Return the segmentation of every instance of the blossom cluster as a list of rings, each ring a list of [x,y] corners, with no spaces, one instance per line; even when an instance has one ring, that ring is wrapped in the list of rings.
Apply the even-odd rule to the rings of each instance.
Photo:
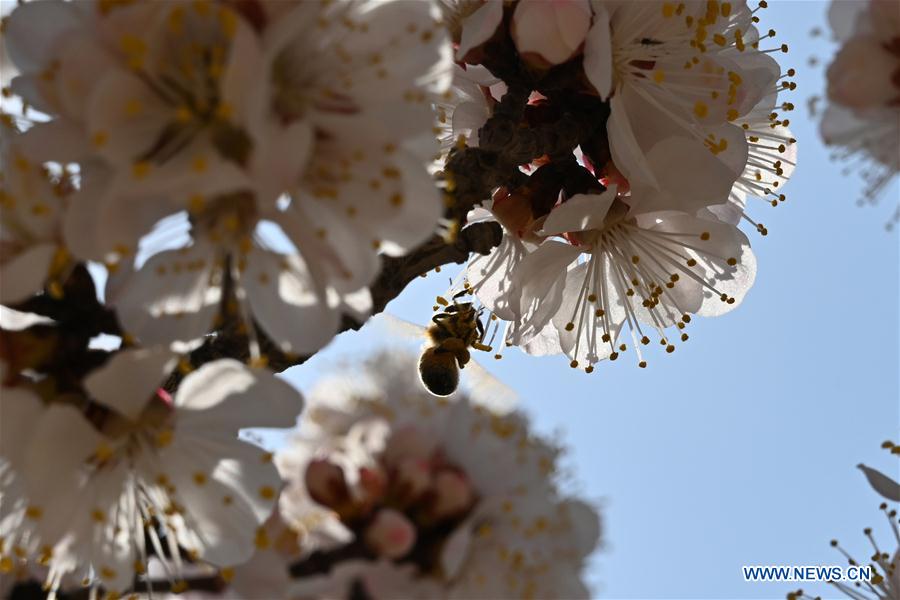
[[[718,316],[738,307],[754,280],[757,266],[748,239],[737,226],[744,219],[764,235],[767,229],[745,214],[747,197],[758,197],[775,206],[786,200],[782,190],[796,163],[796,143],[784,114],[794,106],[779,99],[779,92],[793,90],[792,70],[782,71],[772,54],[786,52],[787,46],[773,42],[774,30],[759,30],[759,6],[751,9],[746,2],[594,2],[571,0],[560,2],[483,3],[458,5],[458,95],[463,101],[450,116],[449,141],[476,147],[494,143],[489,126],[522,93],[524,122],[536,128],[548,123],[563,132],[570,114],[591,114],[559,149],[528,159],[505,184],[496,188],[480,217],[499,221],[504,231],[502,243],[490,254],[469,261],[466,285],[497,318],[508,322],[504,340],[533,354],[567,354],[573,366],[592,371],[596,362],[615,359],[631,344],[642,367],[647,365],[641,348],[654,338],[669,352],[689,336],[684,332],[693,315]],[[503,63],[504,50],[522,60],[515,66]],[[485,80],[485,68],[496,77]]]
[[[873,553],[868,556],[868,560],[858,561],[836,540],[831,540],[831,546],[839,551],[850,565],[868,566],[872,572],[869,582],[856,582],[828,581],[832,586],[843,595],[853,600],[895,600],[900,598],[900,523],[896,506],[900,501],[900,483],[889,476],[876,469],[861,464],[857,466],[862,471],[871,487],[881,498],[879,509],[887,519],[893,538],[898,545],[894,551],[880,547],[871,527],[864,528],[863,533],[870,543]],[[819,596],[811,596],[800,589],[787,594],[787,600],[822,600]],[[881,447],[896,457],[900,457],[900,446],[886,440]]]
[[[97,261],[110,270],[105,299],[116,310],[124,332],[142,344],[191,344],[210,331],[229,290],[237,311],[285,352],[309,355],[325,345],[337,331],[342,313],[365,317],[372,307],[368,287],[378,272],[379,254],[400,255],[430,236],[441,213],[441,198],[425,167],[434,150],[421,140],[433,138],[430,98],[450,84],[447,41],[428,3],[308,2],[70,2],[43,0],[18,6],[4,25],[5,48],[18,71],[9,88],[31,109],[50,118],[26,126],[7,113],[3,143],[4,302],[15,302],[39,290],[70,261]],[[48,161],[66,165],[68,176],[59,181],[43,173]]]
[[[848,161],[848,169],[858,168],[866,184],[864,201],[875,202],[900,170],[900,153],[897,148],[900,137],[900,8],[892,0],[868,0],[856,2],[833,0],[829,10],[829,20],[834,38],[841,44],[827,71],[827,108],[821,116],[820,132],[825,143],[835,147],[837,159]],[[893,221],[900,220],[900,207],[896,207]]]
[[[402,352],[386,352],[355,368],[355,377],[335,376],[311,392],[299,433],[274,459],[288,483],[279,503],[282,522],[299,537],[299,548],[290,553],[294,578],[276,597],[458,598],[587,598],[590,594],[580,575],[587,557],[599,542],[600,522],[594,508],[562,493],[559,486],[558,465],[559,448],[531,432],[528,421],[519,413],[498,414],[482,404],[492,401],[476,392],[439,399],[423,390],[415,374],[416,356]]]
[[[436,150],[432,101],[450,85],[451,50],[435,6],[424,3],[341,0],[336,2],[38,0],[17,5],[2,21],[3,98],[0,119],[0,302],[4,305],[0,346],[0,579],[41,579],[50,596],[82,586],[109,598],[140,589],[183,591],[187,574],[199,564],[212,565],[222,582],[257,550],[283,484],[270,453],[238,436],[246,427],[292,427],[304,404],[299,392],[267,368],[266,347],[291,357],[312,354],[332,339],[345,315],[363,321],[371,310],[370,288],[383,256],[400,256],[433,234],[444,207],[428,168]],[[243,352],[186,355],[231,334],[246,342]],[[105,290],[98,295],[88,265],[106,267]]]
[[[271,355],[295,362],[322,349],[348,321],[359,325],[384,305],[375,287],[383,268],[463,226],[491,220],[503,236],[491,252],[468,261],[465,286],[506,328],[502,340],[534,354],[564,353],[586,371],[634,346],[641,367],[650,335],[671,353],[694,315],[717,316],[738,307],[756,277],[756,263],[740,221],[766,233],[745,211],[749,196],[778,206],[797,157],[781,93],[795,86],[771,56],[788,50],[759,28],[761,10],[742,1],[428,0],[35,0],[19,4],[2,22],[3,86],[0,152],[0,574],[41,579],[51,596],[82,585],[109,598],[144,590],[183,591],[190,571],[207,564],[218,586],[276,597],[588,597],[581,571],[601,536],[597,511],[562,492],[556,446],[534,435],[522,414],[499,412],[495,399],[463,394],[437,399],[422,388],[412,359],[391,354],[314,392],[297,437],[277,457],[238,435],[243,429],[291,427],[304,406],[303,396],[270,370]],[[455,353],[444,364],[464,366],[482,323],[445,325]],[[88,268],[105,271],[105,289],[98,294]]]

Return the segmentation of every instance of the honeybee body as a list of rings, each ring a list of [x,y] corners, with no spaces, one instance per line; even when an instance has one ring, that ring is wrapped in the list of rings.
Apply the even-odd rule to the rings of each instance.
[[[456,298],[467,292],[463,291],[454,296],[454,303],[447,306],[432,318],[432,322],[426,332],[430,345],[422,352],[419,363],[419,373],[424,386],[432,393],[439,396],[447,396],[455,391],[459,383],[459,372],[471,359],[469,347],[490,352],[490,347],[483,344],[484,327],[480,320],[480,311],[476,310],[472,303],[455,303]]]

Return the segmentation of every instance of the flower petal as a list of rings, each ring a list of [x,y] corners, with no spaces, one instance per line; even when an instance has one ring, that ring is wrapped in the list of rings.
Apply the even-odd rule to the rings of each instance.
[[[254,248],[247,258],[247,267],[242,276],[242,288],[252,309],[255,320],[260,324],[267,334],[283,351],[298,354],[311,354],[326,344],[336,334],[341,316],[336,309],[338,300],[334,292],[328,293],[314,277],[306,262],[298,256],[286,256]]]
[[[581,254],[581,250],[569,244],[555,241],[546,241],[533,252],[524,257],[519,263],[511,277],[511,306],[521,317],[521,326],[514,334],[514,343],[519,344],[540,332],[557,311],[562,301],[567,267]]]
[[[875,469],[862,464],[856,466],[863,472],[872,488],[880,495],[885,498],[894,502],[900,502],[900,484],[894,480]]]
[[[172,352],[164,348],[131,349],[118,352],[102,367],[90,373],[84,380],[83,385],[93,399],[133,421],[136,422],[148,402],[175,366],[177,359]]]
[[[603,100],[608,99],[613,89],[613,59],[609,15],[605,5],[598,3],[594,3],[594,12],[593,23],[585,38],[583,68],[589,81],[598,92]]]
[[[463,21],[461,38],[456,53],[456,60],[464,62],[467,54],[473,49],[482,44],[492,37],[503,18],[503,2],[489,0]]]
[[[36,244],[0,265],[0,275],[2,275],[2,285],[0,285],[0,303],[7,304],[13,304],[41,291],[48,274],[51,263],[57,251],[57,244],[50,243]]]
[[[289,427],[294,425],[303,405],[302,395],[284,380],[263,369],[252,369],[232,359],[221,359],[204,365],[186,377],[175,396],[175,404],[178,409],[178,429],[184,431],[201,432],[205,430],[230,431],[236,433],[240,428],[255,427]]]
[[[543,235],[558,235],[569,232],[577,232],[598,229],[602,227],[608,211],[617,195],[616,187],[613,186],[601,194],[576,194],[561,205],[553,209],[544,221],[541,233]]]
[[[150,258],[136,271],[122,270],[122,281],[112,277],[107,283],[107,300],[116,308],[124,330],[142,340],[147,345],[195,341],[207,333],[218,310],[221,292],[218,281],[221,274],[215,261],[215,249],[203,242],[198,242],[183,250],[162,252]]]

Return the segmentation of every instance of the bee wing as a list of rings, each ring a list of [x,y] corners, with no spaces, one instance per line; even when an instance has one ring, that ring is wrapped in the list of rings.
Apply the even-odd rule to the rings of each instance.
[[[518,396],[512,389],[489,372],[473,358],[462,370],[461,377],[461,385],[468,393],[473,403],[481,405],[498,414],[505,414],[514,410],[518,402]]]
[[[373,317],[370,322],[373,327],[393,336],[421,341],[425,340],[426,331],[425,327],[416,324],[402,319],[386,312],[383,312]]]

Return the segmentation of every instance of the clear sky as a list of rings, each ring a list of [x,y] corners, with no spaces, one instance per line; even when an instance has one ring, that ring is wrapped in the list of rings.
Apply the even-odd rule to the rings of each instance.
[[[783,65],[799,69],[791,125],[800,144],[799,168],[786,189],[789,201],[776,209],[757,202],[755,214],[769,228],[769,236],[750,235],[760,266],[755,286],[739,310],[717,319],[693,319],[690,340],[670,355],[654,354],[647,369],[638,369],[628,352],[615,363],[602,363],[592,375],[570,369],[562,357],[533,358],[512,350],[500,361],[481,362],[520,394],[522,404],[540,431],[559,435],[568,446],[569,488],[600,504],[605,519],[605,548],[594,556],[588,577],[597,595],[612,598],[782,598],[797,585],[744,583],[740,567],[746,564],[844,564],[827,542],[835,536],[861,559],[872,553],[861,530],[872,525],[885,547],[893,544],[876,497],[854,465],[862,461],[897,476],[897,462],[878,447],[885,438],[897,440],[900,421],[898,289],[898,234],[883,230],[899,194],[895,183],[878,208],[858,208],[854,201],[861,194],[858,180],[830,162],[806,109],[806,97],[821,90],[823,69],[806,66],[811,54],[827,60],[833,48],[826,40],[809,38],[812,27],[825,27],[825,2],[774,0],[762,14],[762,26],[774,28],[792,48]],[[378,334],[363,332],[342,335],[314,360],[289,372],[288,377],[304,389],[337,359],[363,354],[377,344]],[[408,320],[426,323],[436,294],[445,292],[448,272],[415,282],[388,310]],[[829,587],[806,585],[808,591],[836,597]]]

